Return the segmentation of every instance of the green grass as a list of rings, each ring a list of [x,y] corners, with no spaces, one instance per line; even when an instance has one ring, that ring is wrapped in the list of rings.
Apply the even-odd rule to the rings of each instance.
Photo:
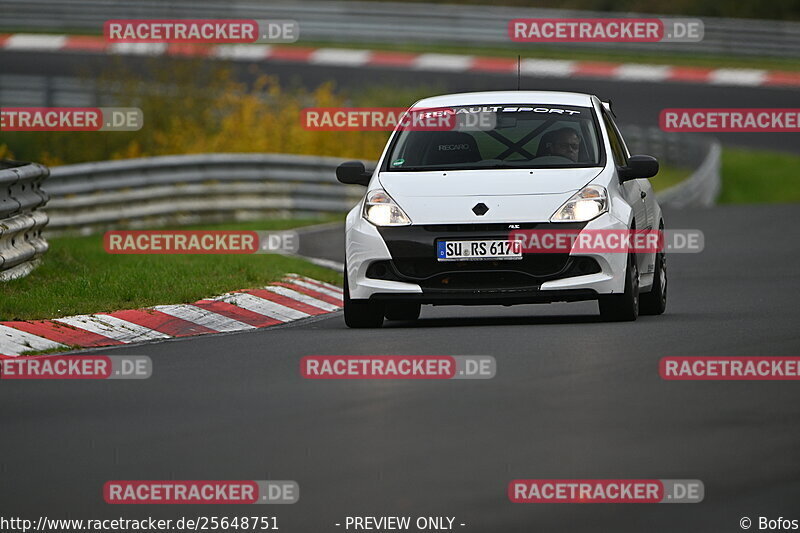
[[[718,203],[800,203],[800,156],[786,153],[761,150],[725,148],[722,154],[722,188]],[[656,191],[662,191],[679,183],[690,176],[691,170],[662,165],[658,174],[650,180]]]
[[[658,174],[650,180],[654,190],[659,191],[665,190],[675,185],[688,178],[692,171],[689,169],[685,169],[661,165]]]
[[[30,356],[35,355],[39,356],[43,355],[60,354],[66,352],[75,350],[79,350],[83,348],[79,345],[66,345],[66,347],[60,347],[52,348],[45,350],[30,350],[24,351],[19,354],[21,356]]]
[[[722,157],[722,191],[719,199],[719,203],[793,203],[800,202],[800,156],[778,152],[744,149],[731,149],[725,148]]]
[[[132,309],[161,304],[187,303],[233,290],[263,286],[291,272],[340,285],[342,280],[339,273],[312,264],[299,258],[268,254],[244,255],[113,255],[105,253],[102,242],[103,235],[50,238],[50,249],[45,255],[43,264],[26,278],[0,283],[0,320],[30,320],[125,309]],[[275,220],[192,227],[181,229],[278,230],[341,219],[337,216],[323,219]]]

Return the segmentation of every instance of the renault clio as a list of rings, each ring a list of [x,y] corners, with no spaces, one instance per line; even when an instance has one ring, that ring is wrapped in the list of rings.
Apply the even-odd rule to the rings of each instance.
[[[416,320],[422,305],[502,305],[598,300],[600,315],[607,320],[635,320],[639,314],[662,314],[666,306],[667,282],[666,258],[661,250],[648,253],[590,251],[554,253],[526,253],[510,240],[510,233],[531,230],[664,230],[663,216],[648,179],[658,173],[658,161],[648,155],[631,155],[616,125],[609,105],[592,95],[561,92],[516,91],[454,94],[423,99],[409,110],[445,109],[454,114],[491,114],[490,127],[433,129],[398,127],[391,136],[374,171],[368,172],[360,161],[345,162],[337,170],[337,178],[343,183],[365,185],[364,199],[346,215],[344,314],[348,327],[380,327],[384,320]]]

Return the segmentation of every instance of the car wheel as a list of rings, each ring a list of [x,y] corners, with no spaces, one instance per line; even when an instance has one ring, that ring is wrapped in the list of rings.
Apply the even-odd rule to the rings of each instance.
[[[367,300],[354,300],[350,298],[347,271],[345,268],[344,283],[344,316],[346,325],[351,328],[378,328],[382,326],[384,318],[384,305],[379,302]]]
[[[635,321],[639,313],[639,276],[637,263],[633,254],[628,254],[628,260],[626,270],[625,287],[624,293],[620,294],[606,295],[600,297],[599,302],[599,310],[602,319],[608,321]]]
[[[656,254],[654,282],[651,291],[642,295],[640,301],[640,313],[644,315],[659,315],[665,312],[667,300],[667,274],[666,257],[662,251]]]
[[[386,320],[405,320],[409,321],[418,319],[421,311],[421,304],[410,302],[390,302],[386,304],[385,314]]]

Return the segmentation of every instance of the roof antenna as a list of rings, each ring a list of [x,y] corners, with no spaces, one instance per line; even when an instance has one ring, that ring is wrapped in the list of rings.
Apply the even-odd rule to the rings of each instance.
[[[521,62],[521,55],[518,55],[517,74],[517,83],[517,88],[518,92],[520,90],[521,76],[521,70],[520,66]]]

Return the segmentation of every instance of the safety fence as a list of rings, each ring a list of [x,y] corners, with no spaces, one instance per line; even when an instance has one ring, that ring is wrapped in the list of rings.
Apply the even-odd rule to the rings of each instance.
[[[655,155],[661,163],[682,169],[692,169],[690,176],[679,184],[658,193],[657,197],[661,205],[674,208],[697,207],[708,207],[713,206],[721,190],[721,162],[722,148],[720,142],[715,138],[697,134],[666,133],[655,127],[645,128],[629,125],[621,128],[631,153]],[[659,180],[657,175],[654,180]]]
[[[688,179],[673,187],[661,192],[658,197],[660,203],[674,208],[697,207],[709,207],[715,204],[722,188],[721,173],[721,159],[722,147],[718,141],[712,141],[707,153],[699,167],[694,171]]]
[[[354,205],[363,193],[363,187],[342,185],[335,179],[335,169],[342,160],[338,158],[281,154],[199,154],[119,160],[54,167],[46,188],[53,198],[48,209],[51,219],[50,230],[67,230],[87,234],[107,227],[139,227],[260,218],[267,216],[294,216],[345,211]]]
[[[41,187],[42,182],[48,175],[48,169],[39,164],[0,160],[0,281],[12,279],[24,276],[37,266],[42,256],[48,249],[48,243],[42,235],[42,230],[48,222],[48,216],[39,209],[47,203],[48,195]]]

